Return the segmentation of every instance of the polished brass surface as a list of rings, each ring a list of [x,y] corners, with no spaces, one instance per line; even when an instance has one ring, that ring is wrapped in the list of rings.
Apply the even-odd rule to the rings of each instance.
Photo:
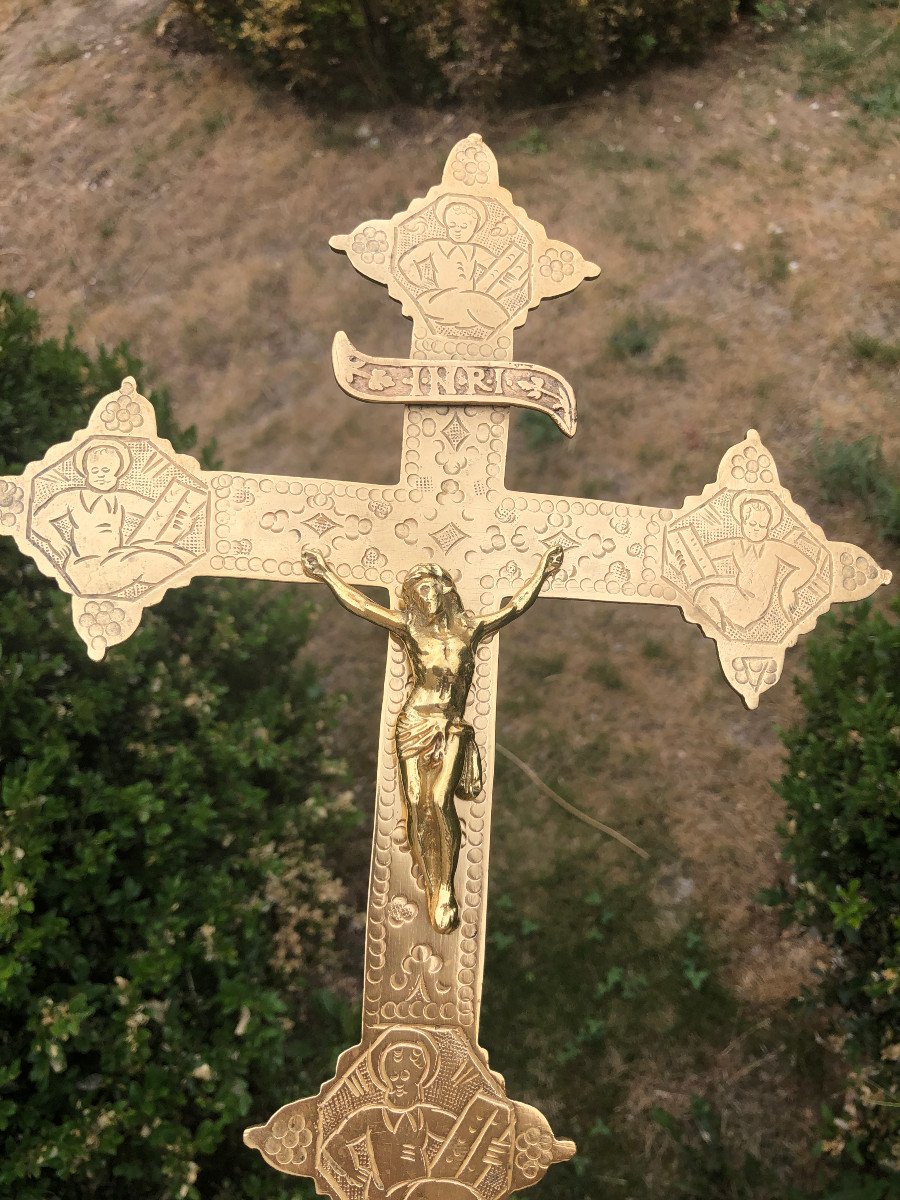
[[[327,584],[346,607],[389,630],[368,914],[361,1043],[344,1054],[318,1096],[290,1103],[244,1137],[275,1169],[313,1178],[320,1192],[340,1200],[502,1200],[575,1152],[573,1143],[557,1140],[538,1111],[510,1100],[478,1043],[493,771],[499,629],[538,596],[677,606],[715,642],[725,676],[752,709],[781,673],[785,652],[835,602],[866,597],[891,576],[851,543],[831,542],[782,486],[772,457],[754,430],[725,453],[715,480],[677,509],[511,491],[504,482],[509,409],[520,404],[543,411],[571,436],[576,418],[573,390],[555,370],[513,361],[513,334],[542,299],[568,291],[600,271],[570,246],[552,239],[500,188],[494,155],[474,133],[452,148],[441,182],[390,220],[371,219],[331,242],[365,275],[385,285],[414,323],[409,359],[373,358],[338,333],[332,353],[337,382],[353,397],[405,405],[400,479],[392,485],[204,470],[157,435],[153,410],[130,377],[97,405],[86,427],[15,478],[0,478],[0,528],[71,596],[75,626],[95,660],[135,631],[144,608],[199,574]],[[395,596],[395,607],[380,606],[357,590],[360,584],[381,585]]]

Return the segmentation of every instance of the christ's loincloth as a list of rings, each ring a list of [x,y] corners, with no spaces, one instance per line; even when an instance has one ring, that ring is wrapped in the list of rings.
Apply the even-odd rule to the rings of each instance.
[[[427,766],[438,767],[442,765],[449,736],[455,734],[461,737],[463,744],[463,768],[454,793],[458,798],[469,800],[474,799],[482,790],[483,783],[481,758],[472,726],[464,721],[449,719],[443,711],[428,712],[412,707],[403,710],[398,718],[395,737],[399,755],[404,760],[419,759]]]

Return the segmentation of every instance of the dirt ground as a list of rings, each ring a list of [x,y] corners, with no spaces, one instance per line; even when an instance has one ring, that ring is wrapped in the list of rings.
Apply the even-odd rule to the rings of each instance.
[[[516,416],[507,478],[511,486],[675,507],[713,478],[723,450],[755,426],[775,455],[784,482],[831,536],[863,543],[896,572],[899,562],[857,511],[826,505],[810,461],[815,430],[847,439],[878,431],[889,461],[900,451],[897,373],[855,359],[847,335],[895,336],[898,290],[898,146],[887,125],[857,127],[845,92],[799,96],[793,43],[767,45],[738,33],[698,68],[659,70],[610,94],[547,112],[373,112],[335,121],[308,114],[285,96],[261,90],[223,58],[169,53],[151,35],[161,0],[7,0],[0,30],[0,285],[32,295],[50,335],[72,326],[85,348],[127,339],[171,390],[178,419],[217,439],[221,458],[232,467],[375,481],[396,479],[401,415],[345,398],[331,377],[329,347],[337,328],[373,354],[405,354],[411,330],[395,304],[326,245],[367,215],[388,216],[437,181],[449,146],[476,127],[496,151],[503,181],[529,213],[603,266],[601,278],[534,314],[515,340],[517,357],[561,370],[575,385],[581,421],[573,442],[546,436]],[[799,717],[790,681],[803,652],[789,651],[784,681],[750,714],[722,679],[714,648],[673,609],[543,602],[504,636],[498,739],[587,811],[641,840],[664,825],[670,850],[640,877],[662,919],[686,904],[703,914],[727,984],[750,1022],[770,1020],[807,980],[821,948],[811,939],[784,935],[755,896],[780,878],[777,779],[782,753],[776,731]],[[799,1148],[815,1126],[814,1100],[800,1104],[787,1058],[757,1064],[729,1043],[697,1076],[674,1083],[645,1062],[631,1074],[624,1106],[631,1113],[706,1089],[755,1129],[757,1142],[785,1125]],[[384,637],[324,602],[312,649],[330,685],[352,697],[339,737],[355,769],[363,808],[373,770]],[[622,879],[637,863],[555,809],[508,765],[498,779],[494,887],[504,889],[525,862],[546,858],[548,835],[562,854],[594,845],[598,867]],[[658,340],[647,352],[616,358],[607,341],[629,319]],[[368,852],[363,832],[347,866],[352,895],[364,899]]]

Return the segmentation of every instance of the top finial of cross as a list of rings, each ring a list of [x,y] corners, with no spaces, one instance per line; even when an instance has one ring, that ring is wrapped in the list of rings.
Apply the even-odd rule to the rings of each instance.
[[[509,191],[500,186],[496,159],[479,134],[473,133],[453,146],[445,165],[441,182],[390,219],[373,219],[362,222],[352,233],[330,238],[331,248],[345,252],[358,272],[385,285],[413,323],[412,356],[423,359],[443,358],[511,360],[513,331],[525,322],[529,311],[545,299],[566,293],[601,270],[567,243],[549,238],[543,226],[515,204]]]

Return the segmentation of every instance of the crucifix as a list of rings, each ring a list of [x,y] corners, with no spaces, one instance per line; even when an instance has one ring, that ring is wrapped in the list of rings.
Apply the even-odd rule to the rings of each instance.
[[[313,1179],[319,1192],[336,1200],[499,1200],[536,1182],[575,1151],[532,1106],[510,1100],[478,1042],[490,833],[499,629],[525,612],[540,596],[676,606],[715,643],[725,676],[751,709],[780,676],[786,651],[834,602],[866,597],[891,578],[858,546],[829,540],[780,483],[774,460],[754,430],[724,453],[716,478],[677,509],[510,491],[503,482],[510,408],[540,410],[571,437],[577,428],[574,391],[557,371],[513,359],[513,333],[543,299],[569,292],[600,269],[530,218],[499,183],[496,160],[478,134],[452,147],[440,182],[393,218],[368,220],[330,242],[364,275],[384,285],[414,324],[409,359],[374,357],[338,332],[332,347],[337,384],[360,401],[405,405],[400,480],[392,485],[204,470],[157,435],[154,412],[130,377],[96,406],[87,426],[16,477],[0,478],[0,528],[72,597],[74,626],[96,661],[137,629],[143,609],[200,574],[326,584],[345,607],[388,631],[365,954],[362,1035],[315,1097],[290,1101],[243,1137],[274,1169]],[[388,603],[378,603],[359,588],[370,584],[388,590]]]

